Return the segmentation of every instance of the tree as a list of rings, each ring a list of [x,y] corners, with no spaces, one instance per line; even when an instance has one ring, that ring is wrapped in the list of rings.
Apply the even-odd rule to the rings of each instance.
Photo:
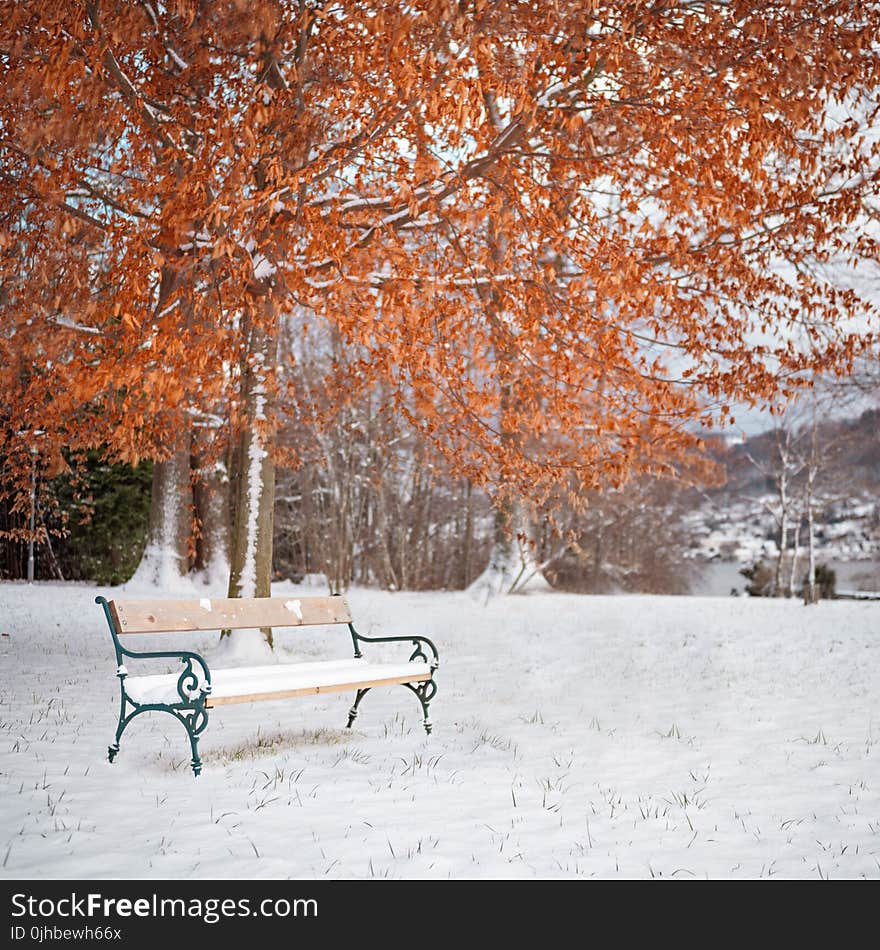
[[[376,383],[354,402],[341,405],[324,391],[325,361],[332,360],[343,375],[355,354],[332,344],[326,353],[314,345],[299,350],[295,386],[300,395],[307,393],[315,411],[285,415],[278,435],[281,445],[295,445],[303,463],[294,471],[280,471],[276,509],[275,568],[285,576],[323,573],[331,590],[339,591],[354,583],[394,589],[461,588],[468,585],[485,565],[488,548],[485,525],[491,522],[487,499],[466,480],[454,475],[437,451],[430,451],[408,422],[389,408],[384,386]]]
[[[807,571],[802,590],[805,604],[816,604],[821,597],[828,599],[833,596],[835,576],[831,583],[831,594],[826,593],[822,578],[835,573],[816,563],[816,522],[817,508],[822,500],[826,505],[834,496],[845,498],[857,489],[857,481],[841,462],[842,456],[857,444],[849,425],[829,423],[828,419],[833,405],[831,393],[811,393],[807,398],[799,434],[802,473],[800,524],[806,523],[807,539]],[[796,565],[792,564],[791,594],[796,593],[795,578]]]
[[[773,502],[762,501],[763,506],[773,520],[776,530],[777,557],[773,573],[772,596],[792,595],[799,545],[801,512],[798,508],[794,482],[801,475],[806,464],[801,451],[800,440],[801,434],[792,422],[784,416],[775,423],[771,433],[772,447],[766,464],[755,459],[749,452],[746,456],[752,464],[774,488],[775,496]],[[790,569],[788,589],[784,584],[783,575],[790,538],[793,533],[795,549]]]
[[[815,535],[815,514],[816,484],[824,459],[820,448],[817,417],[814,402],[812,416],[809,426],[809,445],[805,460],[805,483],[803,491],[803,509],[806,515],[808,535],[808,570],[804,585],[804,601],[806,605],[818,603],[819,593],[816,582]],[[792,570],[792,588],[794,583],[795,567],[793,563]]]
[[[685,516],[693,510],[692,491],[681,484],[643,476],[631,479],[622,490],[598,493],[589,498],[583,510],[570,512],[563,537],[566,542],[560,551],[558,545],[551,546],[546,559],[550,562],[547,572],[556,587],[592,593],[620,591],[675,594],[687,594],[700,571],[700,564],[687,556],[695,541],[694,531]],[[700,480],[710,481],[714,472],[699,472]]]
[[[699,446],[689,423],[733,416],[729,405],[787,395],[817,372],[844,371],[871,338],[848,317],[877,318],[857,293],[806,270],[782,271],[778,263],[877,257],[876,240],[855,231],[875,190],[879,143],[867,134],[876,114],[878,8],[857,2],[555,3],[426,0],[327,4],[318,0],[74,2],[25,1],[0,3],[0,264],[3,362],[18,368],[0,386],[17,422],[4,428],[0,450],[22,474],[21,419],[35,419],[51,444],[101,448],[108,458],[171,460],[183,430],[219,415],[233,426],[231,593],[266,593],[271,569],[272,503],[278,416],[293,393],[280,384],[276,355],[290,317],[323,323],[368,354],[345,385],[351,398],[373,378],[385,381],[390,402],[457,472],[490,491],[501,507],[520,497],[539,502],[572,477],[583,489],[622,485],[632,470],[674,470],[681,455]]]
[[[798,570],[803,542],[806,533],[807,575],[804,597],[807,603],[816,603],[816,522],[823,503],[827,506],[834,497],[843,498],[857,490],[858,484],[844,456],[860,442],[854,433],[851,422],[835,421],[832,414],[841,405],[840,387],[835,385],[828,390],[816,387],[803,394],[783,408],[776,407],[776,421],[772,429],[754,440],[754,452],[746,452],[745,457],[773,491],[772,499],[761,498],[761,504],[772,519],[777,548],[772,587],[773,596],[795,597],[801,589],[803,579]]]

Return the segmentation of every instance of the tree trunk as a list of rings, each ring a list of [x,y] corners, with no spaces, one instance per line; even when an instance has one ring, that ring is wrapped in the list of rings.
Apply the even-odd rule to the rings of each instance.
[[[255,426],[247,425],[239,435],[242,466],[237,486],[236,513],[232,536],[229,593],[229,597],[270,597],[274,490],[275,469],[265,438]],[[259,407],[261,402],[255,401],[254,406]]]
[[[189,572],[191,561],[189,543],[192,531],[192,513],[193,499],[190,469],[191,431],[187,428],[181,433],[173,453],[167,460],[154,462],[151,501],[146,547],[140,563],[131,582],[156,587],[162,590],[172,590],[180,586],[180,579]]]
[[[808,570],[807,577],[804,587],[804,604],[814,604],[818,602],[818,593],[816,587],[815,531],[814,511],[815,447],[815,426],[813,436],[813,456],[808,474],[806,493],[806,502],[808,533]]]
[[[817,409],[815,399],[812,404],[810,436],[810,446],[807,470],[806,500],[808,523],[808,574],[805,586],[805,604],[817,604],[820,596],[816,584],[815,531],[815,504],[816,482],[822,466],[827,460],[828,446],[821,452],[819,447]]]
[[[395,571],[389,545],[389,531],[387,515],[387,505],[385,480],[382,476],[376,490],[376,525],[380,559],[383,573],[382,585],[385,589],[400,590],[401,586]],[[403,552],[400,563],[405,564],[407,554]]]
[[[203,582],[212,589],[219,589],[227,585],[230,574],[230,543],[229,480],[224,462],[217,462],[209,467],[197,468],[197,476],[193,485],[194,504],[199,527],[194,568],[201,573]]]
[[[154,462],[152,480],[150,512],[145,550],[132,581],[166,590],[179,586],[180,578],[188,573],[191,566],[190,540],[192,535],[193,494],[191,472],[192,430],[187,426],[179,431],[169,459]],[[173,267],[163,266],[154,315],[159,314],[180,282],[180,272]]]
[[[781,495],[782,501],[779,528],[779,551],[775,569],[773,588],[773,595],[777,597],[782,596],[783,592],[782,576],[784,560],[787,547],[788,535],[788,519],[787,500],[785,496],[783,487]]]
[[[789,572],[788,589],[788,596],[793,598],[796,594],[797,576],[797,568],[800,556],[801,549],[800,544],[800,533],[802,518],[802,510],[796,512],[795,516],[796,520],[793,527],[794,539],[794,544],[791,563]]]
[[[471,583],[472,565],[472,552],[474,541],[472,483],[468,479],[466,483],[465,514],[463,564],[463,587],[467,587]]]
[[[242,367],[241,378],[242,417],[237,449],[237,469],[232,487],[234,494],[234,520],[231,541],[230,562],[229,597],[270,597],[271,593],[275,468],[271,453],[271,417],[266,371],[270,362],[274,363],[273,337],[265,328],[251,325],[247,334],[249,341],[249,356]],[[264,644],[262,650],[254,641],[251,631],[233,631],[230,640],[237,652],[265,653],[266,647],[273,648],[272,629],[263,627]],[[252,645],[250,651],[241,650],[246,644]]]
[[[812,498],[808,504],[808,572],[806,582],[804,588],[804,600],[805,604],[815,604],[818,600],[816,589],[816,570],[814,536],[814,520]]]
[[[543,575],[527,540],[530,534],[520,506],[510,502],[497,504],[494,510],[494,538],[487,567],[467,589],[475,596],[485,596],[486,601],[495,594],[523,593],[529,591],[549,590],[550,586]]]

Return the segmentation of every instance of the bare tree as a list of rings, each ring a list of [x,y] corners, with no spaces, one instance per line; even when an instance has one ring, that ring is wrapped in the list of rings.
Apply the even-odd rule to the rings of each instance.
[[[771,517],[776,527],[776,537],[778,552],[773,577],[773,596],[782,596],[784,591],[783,569],[796,507],[796,495],[793,489],[793,483],[804,467],[798,450],[797,437],[793,426],[784,415],[772,430],[773,447],[767,462],[758,461],[752,453],[745,453],[748,460],[774,488],[775,498],[773,503],[763,501],[762,505]],[[789,575],[789,587],[792,581]]]

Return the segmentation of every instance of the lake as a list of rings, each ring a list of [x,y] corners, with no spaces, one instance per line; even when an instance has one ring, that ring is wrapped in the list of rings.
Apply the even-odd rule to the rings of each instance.
[[[732,588],[737,588],[741,594],[745,592],[746,579],[739,574],[739,570],[746,565],[735,562],[712,561],[701,565],[701,575],[692,582],[692,593],[697,596],[725,596],[730,595]],[[816,563],[826,564],[837,572],[837,589],[842,590],[880,590],[880,560],[850,561],[838,561],[819,558]],[[803,577],[807,567],[806,559],[802,559],[798,572]]]

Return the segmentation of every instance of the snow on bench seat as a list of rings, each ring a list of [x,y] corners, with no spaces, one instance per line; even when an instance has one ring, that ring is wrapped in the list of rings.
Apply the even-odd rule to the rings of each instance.
[[[218,705],[346,690],[370,688],[374,686],[421,682],[431,679],[432,670],[426,662],[388,664],[372,663],[364,659],[346,659],[303,663],[211,670],[211,690],[206,703],[209,708]],[[138,704],[170,704],[182,701],[176,689],[180,673],[125,677],[125,689],[131,699]],[[196,689],[190,694],[194,697],[199,693]]]

